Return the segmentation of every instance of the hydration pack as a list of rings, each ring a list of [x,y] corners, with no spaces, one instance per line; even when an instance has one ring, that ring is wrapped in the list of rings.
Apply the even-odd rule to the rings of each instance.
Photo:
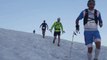
[[[83,24],[85,25],[88,21],[88,16],[89,12],[88,14],[88,9],[85,9],[85,15]],[[94,19],[93,19],[97,25],[98,23],[97,14],[97,10],[95,8],[94,15]]]

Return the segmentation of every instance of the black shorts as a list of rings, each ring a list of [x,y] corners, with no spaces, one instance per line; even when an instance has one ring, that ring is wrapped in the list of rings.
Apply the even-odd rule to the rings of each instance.
[[[46,30],[47,29],[42,29],[43,34]]]
[[[58,36],[56,35],[60,36],[60,32],[54,32],[54,36]]]
[[[47,29],[42,29],[42,31],[45,31]]]

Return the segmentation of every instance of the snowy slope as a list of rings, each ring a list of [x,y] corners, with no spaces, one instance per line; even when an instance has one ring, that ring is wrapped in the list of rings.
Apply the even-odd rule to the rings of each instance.
[[[52,43],[53,38],[51,37],[46,36],[46,37],[44,40],[41,35],[29,33],[16,31],[9,30],[0,28],[0,60],[87,60],[86,53],[86,46],[84,46],[84,44],[79,43],[75,42],[72,46],[71,53],[71,57],[70,55],[69,51],[70,53],[71,42],[66,40],[61,40],[61,46],[59,47],[58,48],[57,44],[53,44]],[[99,59],[102,60],[107,60],[107,47],[102,47],[101,54]],[[55,42],[57,43],[57,41]]]

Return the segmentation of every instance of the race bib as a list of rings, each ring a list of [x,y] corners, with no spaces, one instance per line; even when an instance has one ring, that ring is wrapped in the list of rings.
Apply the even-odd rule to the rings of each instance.
[[[45,29],[45,27],[42,28]]]
[[[89,27],[96,27],[96,24],[94,20],[90,20],[92,21],[88,21],[87,24]]]

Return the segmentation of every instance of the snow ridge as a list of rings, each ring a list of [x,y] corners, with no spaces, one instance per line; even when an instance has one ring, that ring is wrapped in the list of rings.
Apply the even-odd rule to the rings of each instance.
[[[61,40],[61,45],[59,48],[57,45],[57,40],[55,44],[52,44],[53,37],[46,36],[46,37],[44,40],[41,35],[35,34],[24,32],[9,30],[1,28],[0,29],[0,60],[87,60],[86,51],[86,46],[84,44],[75,42],[74,43],[72,46],[71,53],[71,57],[70,55],[69,51],[70,53],[71,42],[66,40]],[[102,48],[99,60],[107,60],[107,54],[106,50],[107,52],[107,47],[103,47],[102,45]]]

